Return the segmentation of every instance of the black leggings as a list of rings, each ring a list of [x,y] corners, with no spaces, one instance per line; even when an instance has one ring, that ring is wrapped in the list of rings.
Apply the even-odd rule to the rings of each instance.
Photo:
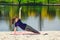
[[[29,31],[40,34],[38,31],[31,27],[32,26],[27,25],[25,29],[27,31]]]

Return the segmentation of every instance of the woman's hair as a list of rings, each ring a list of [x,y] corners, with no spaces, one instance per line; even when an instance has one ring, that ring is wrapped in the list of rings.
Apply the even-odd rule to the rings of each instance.
[[[16,18],[19,18],[16,16],[14,17],[13,17],[11,21],[12,23],[13,25],[14,23]]]
[[[11,21],[13,25],[14,24],[15,18],[14,17]]]

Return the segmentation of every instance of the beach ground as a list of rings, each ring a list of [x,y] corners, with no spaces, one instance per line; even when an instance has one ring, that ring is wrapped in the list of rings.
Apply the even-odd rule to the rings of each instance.
[[[35,35],[28,35],[30,34],[26,35],[18,34],[19,35],[14,35],[10,34],[13,32],[10,31],[8,32],[0,32],[0,40],[60,40],[60,31],[40,31],[41,34]]]

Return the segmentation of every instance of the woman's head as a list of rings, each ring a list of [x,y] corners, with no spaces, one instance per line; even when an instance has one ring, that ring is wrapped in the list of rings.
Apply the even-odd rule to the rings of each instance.
[[[13,25],[15,21],[16,22],[20,19],[16,16],[12,18],[12,23]]]

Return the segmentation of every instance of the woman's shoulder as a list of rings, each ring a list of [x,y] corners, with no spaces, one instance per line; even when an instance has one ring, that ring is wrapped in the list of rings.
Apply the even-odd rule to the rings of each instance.
[[[19,18],[17,22],[21,22],[21,18],[20,20]]]
[[[18,19],[18,21],[21,21],[21,19]]]

